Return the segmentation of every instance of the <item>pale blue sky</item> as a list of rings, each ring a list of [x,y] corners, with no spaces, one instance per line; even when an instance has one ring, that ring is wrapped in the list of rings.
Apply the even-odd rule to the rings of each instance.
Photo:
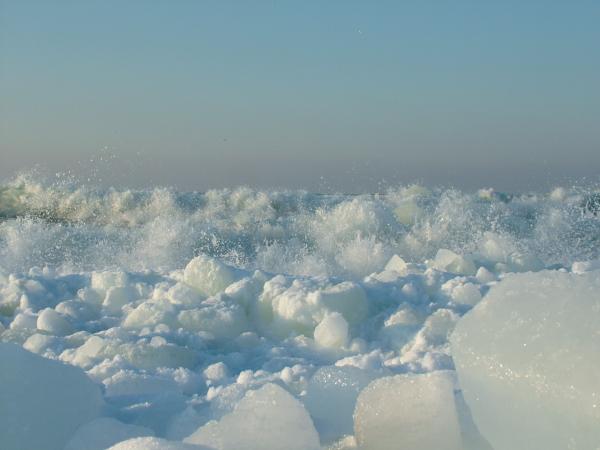
[[[38,165],[48,173],[70,169],[83,176],[102,171],[104,182],[136,186],[167,184],[189,190],[245,184],[261,187],[302,187],[314,190],[376,190],[383,179],[393,183],[421,182],[471,188],[490,185],[505,190],[540,188],[583,177],[597,178],[600,173],[600,7],[599,1],[254,1],[56,1],[0,0],[0,178],[8,178],[17,170]],[[98,162],[112,154],[112,162]]]

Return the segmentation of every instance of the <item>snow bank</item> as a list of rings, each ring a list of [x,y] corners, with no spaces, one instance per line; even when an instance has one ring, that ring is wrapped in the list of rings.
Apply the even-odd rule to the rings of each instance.
[[[14,345],[0,343],[0,438],[0,447],[4,450],[39,449],[52,450],[62,450],[69,439],[79,426],[99,416],[103,406],[100,390],[84,373],[77,368],[43,358]]]
[[[493,287],[484,300],[459,322],[452,337],[452,351],[462,389],[475,421],[480,430],[496,450],[557,449],[596,449],[600,440],[600,280],[597,273],[579,275],[557,272],[542,272],[534,274],[512,275]]]

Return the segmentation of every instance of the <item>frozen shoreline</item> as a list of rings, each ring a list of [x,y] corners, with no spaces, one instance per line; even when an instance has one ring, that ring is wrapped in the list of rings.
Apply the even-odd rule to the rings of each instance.
[[[545,425],[543,413],[531,436],[502,441],[508,421],[490,427],[485,408],[476,404],[474,391],[507,396],[512,384],[493,383],[494,375],[471,363],[473,355],[507,365],[515,379],[533,380],[580,394],[557,395],[552,404],[565,410],[600,391],[592,376],[600,367],[593,350],[597,349],[600,303],[597,292],[600,220],[581,205],[590,193],[558,189],[547,195],[508,196],[487,190],[474,194],[409,187],[380,195],[348,196],[238,189],[184,194],[161,189],[150,191],[93,191],[80,186],[46,187],[20,178],[0,191],[0,208],[7,219],[0,223],[0,341],[20,346],[46,359],[23,356],[10,344],[0,344],[2,356],[19,372],[53,359],[77,368],[84,379],[72,383],[101,400],[96,409],[77,418],[60,415],[60,400],[77,387],[60,383],[61,374],[47,381],[57,398],[28,398],[18,376],[3,375],[0,396],[21,388],[24,401],[7,410],[0,405],[0,415],[21,420],[25,430],[36,429],[47,450],[104,449],[132,437],[155,436],[120,444],[115,449],[265,448],[391,448],[395,446],[479,450],[491,449],[477,429],[499,450],[519,450],[519,439],[538,439]],[[553,428],[563,435],[544,441],[544,448],[590,448],[597,435],[586,435],[586,420],[599,420],[594,402],[569,414],[580,426]],[[527,366],[500,351],[514,334],[524,344],[523,357],[541,361],[563,352],[580,359],[568,368],[583,372],[570,381],[541,363]],[[518,329],[518,321],[537,315],[565,326],[565,335],[539,329],[548,345],[531,340],[529,329]],[[12,434],[0,430],[0,447],[17,450],[32,433]],[[504,338],[490,347],[476,345],[481,322]],[[501,305],[512,298],[513,327],[506,328]],[[35,386],[45,383],[44,369],[25,374]],[[565,301],[563,311],[542,303]],[[520,394],[525,411],[534,401]],[[62,366],[54,361],[48,371],[60,371]],[[82,407],[75,398],[70,408]],[[498,314],[481,312],[494,307]],[[480,321],[468,328],[476,315]]]

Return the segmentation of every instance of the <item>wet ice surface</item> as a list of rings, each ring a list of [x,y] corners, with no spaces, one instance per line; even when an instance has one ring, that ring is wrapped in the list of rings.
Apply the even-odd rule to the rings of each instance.
[[[240,449],[393,448],[495,450],[528,448],[593,449],[598,448],[600,378],[599,219],[587,206],[592,191],[559,189],[547,194],[511,196],[487,190],[474,194],[414,187],[394,189],[379,195],[349,196],[239,189],[182,194],[162,188],[148,191],[93,190],[82,186],[44,186],[23,177],[0,188],[0,354],[0,445],[2,449],[36,448],[38,438],[45,449]]]
[[[536,448],[553,449],[580,448],[598,448],[600,440],[600,274],[596,272],[579,275],[556,272],[541,272],[536,274],[511,275],[494,288],[482,303],[459,323],[452,339],[452,352],[465,397],[481,431],[498,450],[526,450],[534,443]]]

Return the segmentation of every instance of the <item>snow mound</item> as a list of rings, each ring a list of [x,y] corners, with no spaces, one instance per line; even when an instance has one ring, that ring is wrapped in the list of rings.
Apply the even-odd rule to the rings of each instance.
[[[359,395],[354,414],[355,426],[355,435],[360,448],[366,450],[388,450],[407,449],[430,450],[462,450],[461,435],[454,398],[454,380],[451,372],[442,371],[416,375],[412,374],[380,378],[369,384]]]
[[[319,439],[310,417],[300,402],[282,388],[274,384],[267,384],[255,391],[249,391],[239,403],[233,412],[224,416],[218,421],[212,421],[201,427],[183,442],[205,445],[216,450],[241,450],[246,449],[279,450],[284,448],[288,450],[316,450],[320,449]]]
[[[0,375],[0,449],[7,450],[40,449],[49,450],[62,450],[69,439],[79,426],[99,416],[103,405],[100,390],[80,369],[38,356],[12,344],[0,344],[0,360],[2,365]]]
[[[596,273],[577,275],[560,272],[541,272],[509,276],[491,289],[487,297],[459,322],[451,339],[453,355],[460,383],[476,424],[495,450],[556,449],[596,449],[600,440],[600,335],[600,279]]]

